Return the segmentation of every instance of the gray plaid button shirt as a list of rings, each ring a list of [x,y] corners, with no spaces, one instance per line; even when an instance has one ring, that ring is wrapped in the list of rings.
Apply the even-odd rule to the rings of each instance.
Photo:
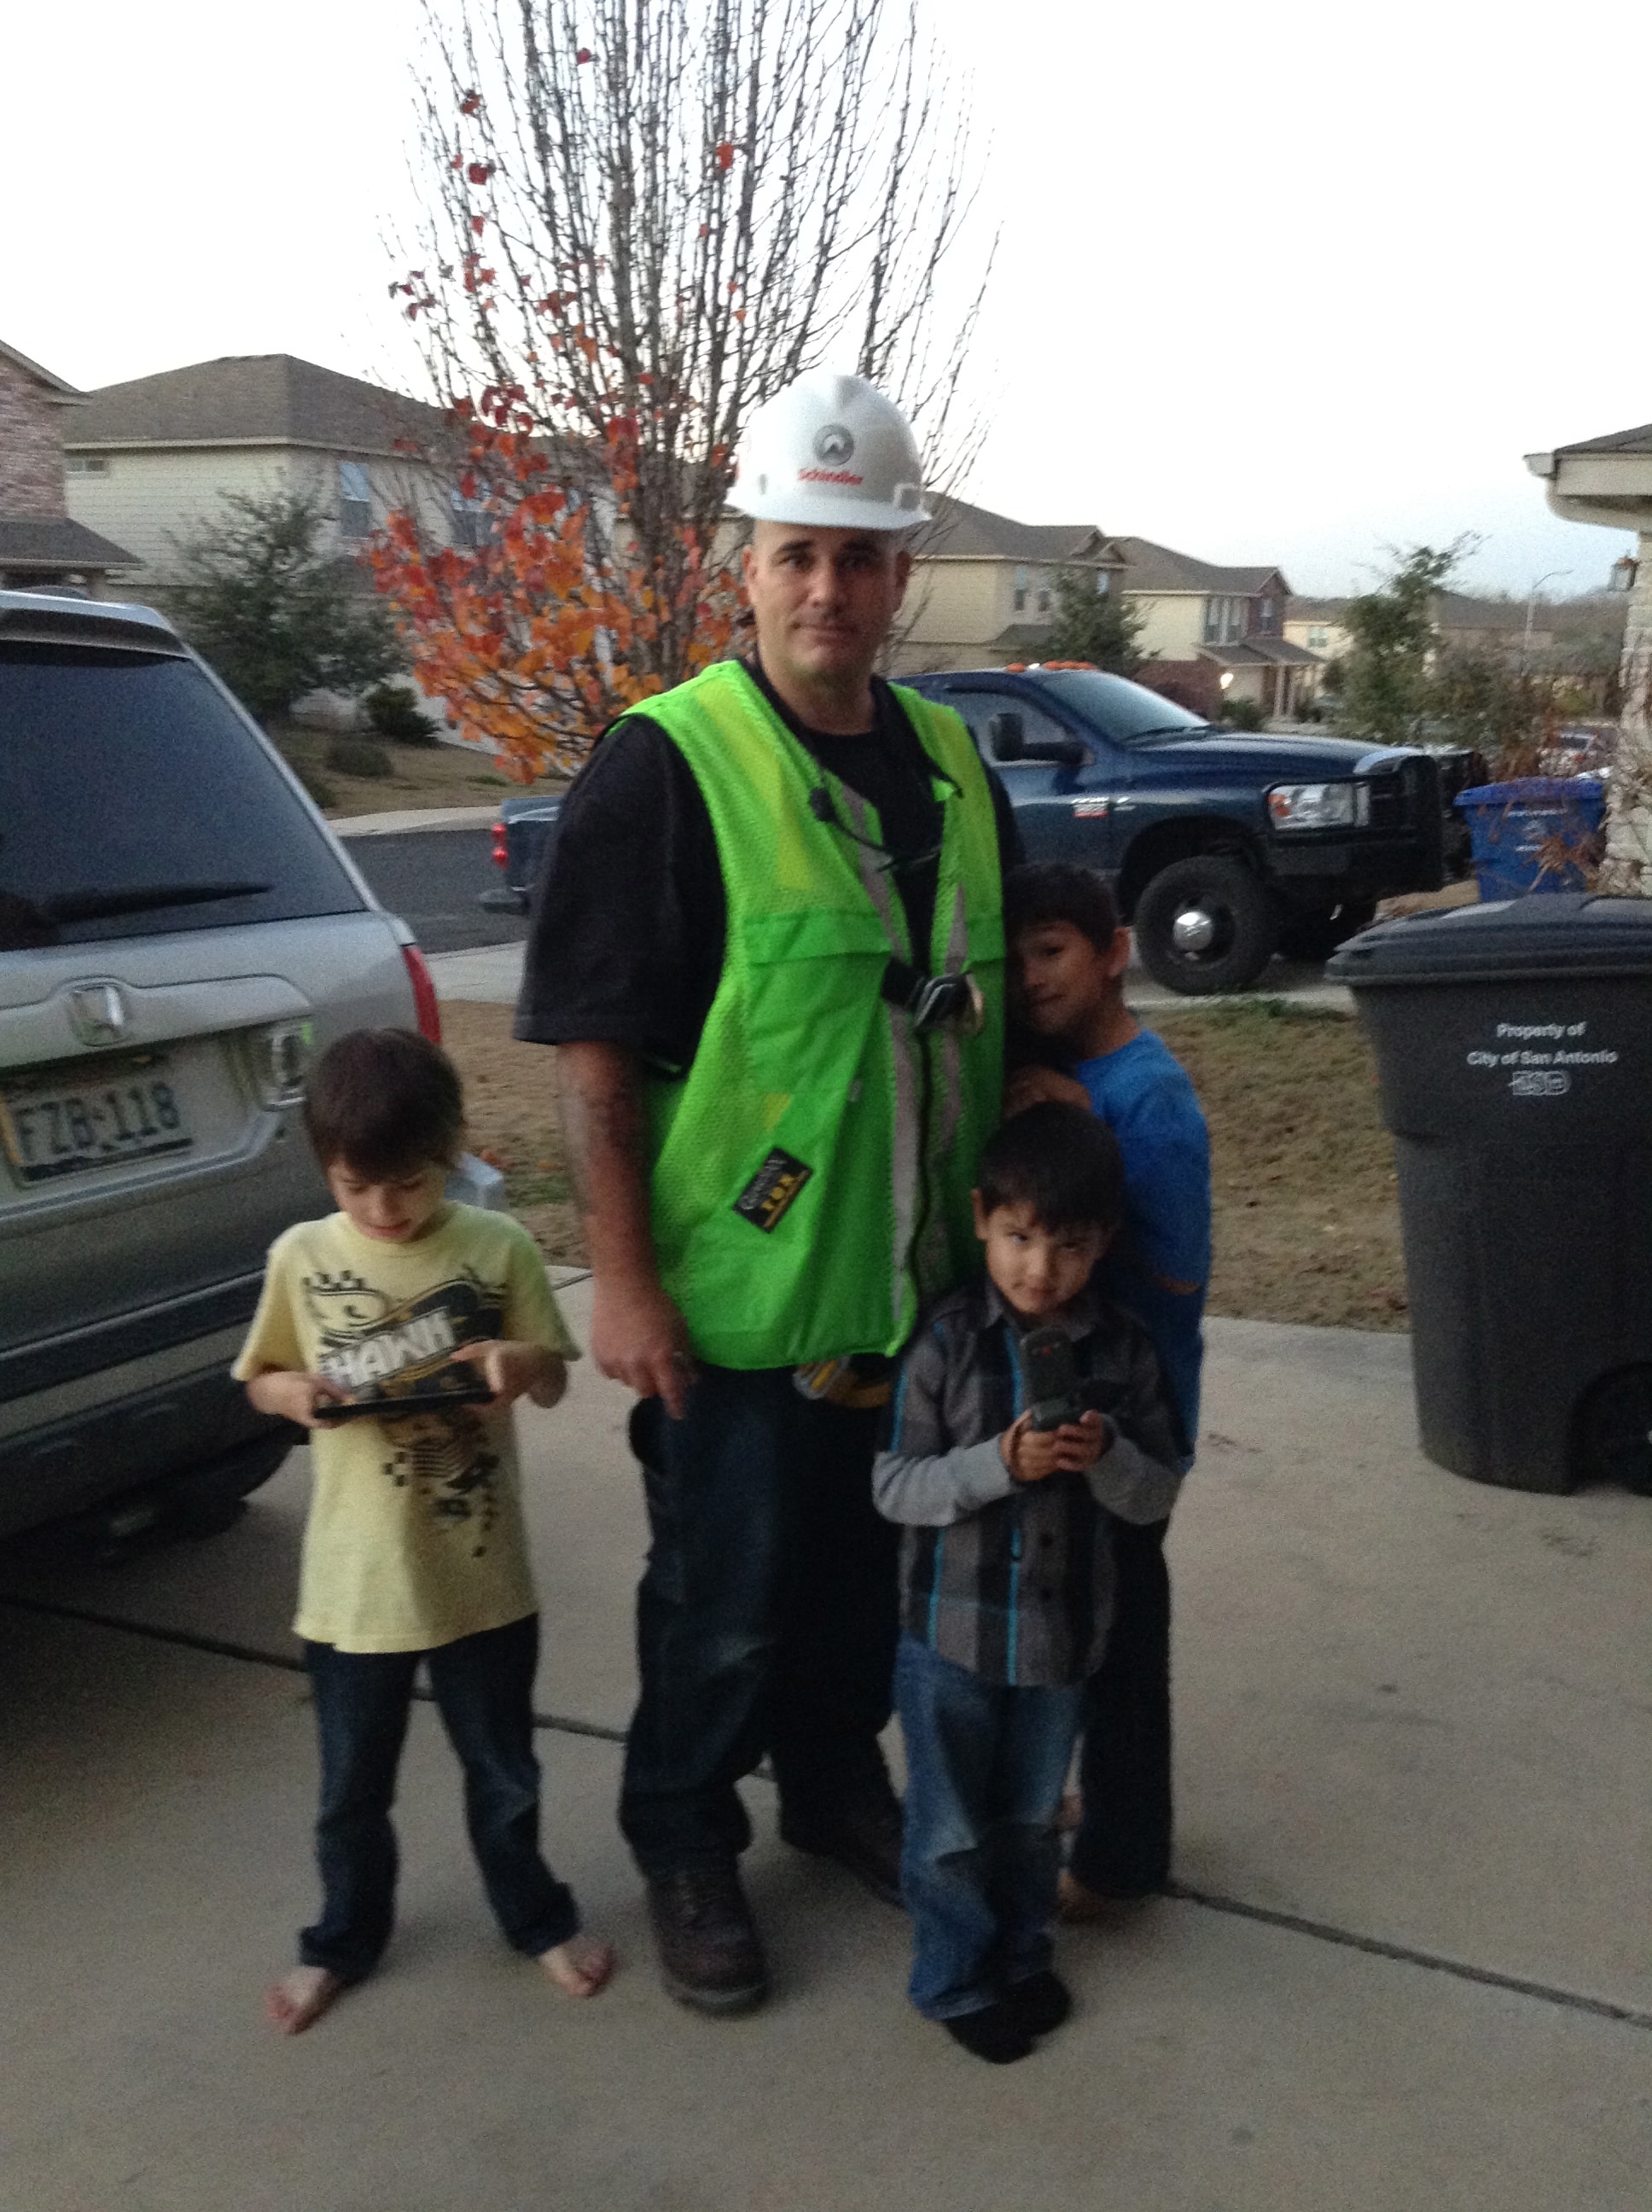
[[[1106,1416],[1107,1449],[1084,1475],[1060,1474],[1031,1485],[1013,1482],[998,1441],[1023,1408],[1017,1318],[990,1280],[949,1295],[928,1312],[906,1355],[873,1482],[878,1510],[902,1526],[902,1626],[945,1658],[989,1680],[1024,1687],[1072,1683],[1093,1672],[1102,1658],[1112,1609],[1113,1571],[1107,1516],[1148,1524],[1168,1516],[1181,1484],[1176,1425],[1148,1336],[1131,1317],[1087,1293],[1054,1320],[1071,1338],[1086,1404]]]

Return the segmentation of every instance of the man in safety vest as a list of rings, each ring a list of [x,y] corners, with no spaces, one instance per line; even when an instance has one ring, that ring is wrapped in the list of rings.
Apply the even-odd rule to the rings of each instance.
[[[740,452],[734,503],[754,520],[744,574],[757,643],[750,659],[718,664],[615,725],[569,793],[532,926],[517,1035],[559,1046],[571,1152],[593,1270],[592,1357],[639,1395],[630,1437],[643,1468],[652,1540],[636,1613],[641,1694],[628,1739],[620,1822],[643,1872],[666,1987],[701,2011],[734,2013],[762,2002],[768,1968],[737,1869],[751,1831],[736,1784],[769,1755],[787,1841],[844,1863],[881,1897],[898,1903],[899,1813],[877,1739],[889,1719],[897,1609],[892,1529],[873,1510],[869,1478],[889,1361],[909,1337],[921,1303],[959,1281],[976,1262],[969,1199],[978,1146],[999,1117],[1002,1075],[1002,870],[1017,857],[1010,812],[958,717],[872,674],[908,580],[908,533],[927,520],[914,436],[897,410],[861,379],[817,373],[798,380],[755,415]]]

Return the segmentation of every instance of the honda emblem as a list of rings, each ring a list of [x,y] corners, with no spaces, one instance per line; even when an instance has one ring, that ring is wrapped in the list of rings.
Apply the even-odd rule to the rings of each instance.
[[[118,1042],[125,1036],[129,1020],[122,992],[112,982],[93,982],[73,988],[69,994],[70,1021],[77,1038],[84,1046],[94,1047]]]

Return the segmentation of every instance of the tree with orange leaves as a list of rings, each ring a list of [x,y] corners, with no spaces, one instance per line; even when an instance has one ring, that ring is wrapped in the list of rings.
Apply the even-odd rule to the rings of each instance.
[[[420,682],[521,777],[577,763],[608,721],[726,653],[739,617],[726,502],[735,446],[751,409],[812,365],[842,359],[899,400],[937,459],[959,446],[957,375],[981,303],[983,270],[936,337],[938,275],[971,205],[960,103],[918,34],[909,0],[463,0],[451,33],[434,24],[423,93],[422,150],[436,188],[427,212],[424,263],[392,286],[451,415],[452,451],[428,456],[453,483],[458,537],[410,500],[392,517],[368,557],[398,611]]]

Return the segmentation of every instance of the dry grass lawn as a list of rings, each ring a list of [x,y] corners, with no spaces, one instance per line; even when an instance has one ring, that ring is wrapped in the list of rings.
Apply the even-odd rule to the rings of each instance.
[[[365,732],[360,741],[381,744],[392,769],[388,778],[365,778],[346,775],[325,764],[325,756],[332,739],[330,732],[284,725],[271,732],[282,753],[305,777],[317,779],[329,794],[323,809],[330,821],[339,822],[366,814],[410,809],[487,805],[525,788],[496,771],[487,755],[452,745],[418,746],[378,739]],[[529,792],[562,787],[565,778],[525,787]]]
[[[1266,1005],[1177,1010],[1152,1024],[1187,1067],[1204,1103],[1212,1136],[1216,1255],[1210,1310],[1250,1318],[1382,1329],[1405,1328],[1407,1319],[1390,1145],[1378,1118],[1372,1059],[1357,1024],[1345,1018],[1273,1010]],[[556,1109],[554,1054],[511,1040],[508,1008],[449,1001],[442,1009],[448,1046],[466,1079],[472,1146],[505,1171],[512,1205],[551,1259],[578,1265],[585,1256],[563,1162]]]

